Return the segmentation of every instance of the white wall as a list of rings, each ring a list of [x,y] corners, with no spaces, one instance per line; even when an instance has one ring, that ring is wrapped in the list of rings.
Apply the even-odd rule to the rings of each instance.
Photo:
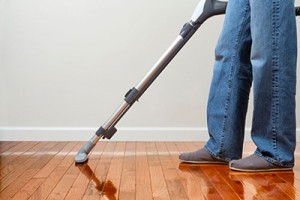
[[[124,0],[120,1],[110,0],[1,0],[0,6],[0,140],[88,140],[93,134],[95,129],[103,123],[123,100],[124,94],[139,82],[155,62],[177,36],[183,24],[189,20],[198,0],[181,1],[167,0]],[[149,89],[118,124],[119,131],[113,139],[118,140],[203,140],[207,139],[206,122],[206,107],[214,57],[214,48],[223,23],[223,15],[208,20]],[[252,110],[250,101],[249,115],[247,123],[247,138],[249,138],[249,130]],[[300,0],[295,1],[300,5]],[[297,21],[300,28],[300,20]],[[299,97],[296,102],[300,103]]]

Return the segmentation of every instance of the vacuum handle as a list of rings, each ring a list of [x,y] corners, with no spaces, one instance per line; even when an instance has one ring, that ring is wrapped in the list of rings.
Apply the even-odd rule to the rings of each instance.
[[[191,20],[193,23],[197,24],[201,24],[206,20],[211,17],[215,15],[225,14],[226,9],[228,0],[201,0],[198,4],[192,15]]]
[[[207,19],[212,16],[216,15],[225,14],[226,9],[228,1],[229,0],[201,0],[198,4],[190,20],[196,24],[200,23],[201,24]],[[295,14],[296,16],[300,16],[300,6],[296,6],[298,7],[295,7]]]

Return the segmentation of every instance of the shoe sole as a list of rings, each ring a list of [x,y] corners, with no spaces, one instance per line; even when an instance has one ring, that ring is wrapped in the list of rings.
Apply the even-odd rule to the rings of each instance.
[[[197,164],[224,164],[222,165],[227,164],[228,164],[228,162],[216,161],[192,161],[180,160],[184,163]]]
[[[289,171],[293,169],[294,168],[278,168],[262,169],[246,169],[236,168],[229,166],[230,169],[235,171],[246,172],[265,172],[280,171]]]

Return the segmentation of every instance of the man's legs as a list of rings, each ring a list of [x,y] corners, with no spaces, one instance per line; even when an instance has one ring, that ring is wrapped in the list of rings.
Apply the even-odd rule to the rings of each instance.
[[[230,0],[228,4],[228,8],[223,30],[219,41],[216,48],[216,59],[209,97],[207,111],[208,129],[210,138],[205,147],[207,151],[217,158],[228,161],[235,159],[241,158],[244,137],[245,121],[247,111],[249,95],[252,81],[252,67],[250,61],[250,53],[252,41],[250,30],[250,8],[249,1],[245,0]]]
[[[296,128],[295,113],[296,72],[297,42],[295,17],[294,12],[294,0],[250,0],[251,18],[251,31],[253,43],[252,42],[251,59],[253,70],[254,111],[253,114],[252,133],[252,138],[257,146],[255,154],[257,159],[262,158],[272,164],[282,167],[291,168],[294,164],[294,151],[296,142],[295,135]],[[248,168],[247,163],[255,168],[259,164],[254,160],[252,155],[252,160],[243,159],[238,162],[233,162],[237,168]]]
[[[245,121],[249,96],[252,80],[252,68],[250,60],[251,41],[250,24],[250,6],[248,0],[229,0],[223,29],[218,42],[215,53],[215,63],[213,77],[211,84],[207,110],[208,128],[210,138],[205,147],[206,148],[195,152],[182,154],[179,158],[184,161],[199,161],[209,158],[208,152],[214,159],[210,159],[215,163],[216,162],[215,158],[222,161],[228,161],[241,158],[244,135]]]

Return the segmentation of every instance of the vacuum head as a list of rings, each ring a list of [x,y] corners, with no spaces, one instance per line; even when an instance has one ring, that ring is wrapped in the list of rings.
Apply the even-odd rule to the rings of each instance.
[[[93,142],[89,141],[80,149],[75,157],[75,163],[77,164],[81,164],[85,163],[88,159],[88,155],[89,153],[95,145]]]
[[[88,154],[85,152],[78,152],[76,156],[75,157],[75,163],[77,164],[81,164],[85,163],[88,159]]]

